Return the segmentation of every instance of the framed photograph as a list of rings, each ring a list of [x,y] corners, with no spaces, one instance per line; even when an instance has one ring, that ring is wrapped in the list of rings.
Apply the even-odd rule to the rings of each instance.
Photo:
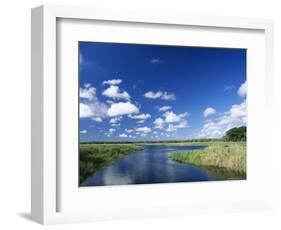
[[[272,176],[271,163],[272,157],[271,138],[274,132],[272,119],[275,103],[273,88],[273,24],[270,20],[221,17],[196,16],[104,10],[57,6],[43,6],[32,9],[32,219],[43,224],[179,215],[197,213],[271,209]]]

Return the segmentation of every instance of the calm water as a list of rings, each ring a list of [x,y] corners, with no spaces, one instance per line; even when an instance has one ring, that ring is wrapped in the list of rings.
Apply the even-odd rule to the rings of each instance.
[[[86,179],[82,186],[118,185],[133,184],[146,184],[157,183],[180,182],[207,181],[212,180],[216,180],[217,178],[208,174],[208,171],[188,164],[182,164],[172,160],[168,157],[172,154],[179,151],[186,151],[205,148],[202,146],[178,146],[176,147],[172,146],[145,146],[144,150],[127,156],[117,161],[113,164],[100,169]]]

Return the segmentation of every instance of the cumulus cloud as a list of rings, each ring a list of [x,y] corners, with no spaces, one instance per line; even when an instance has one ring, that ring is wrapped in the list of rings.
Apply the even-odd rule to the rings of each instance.
[[[86,103],[81,102],[79,108],[80,106],[80,118],[87,118],[91,117],[95,118],[95,117],[99,119],[99,118],[103,118],[107,116],[107,114],[108,106],[105,104],[101,102],[97,101],[92,101],[94,102]]]
[[[110,87],[106,89],[102,92],[102,95],[115,99],[121,99],[128,100],[130,99],[130,95],[125,91],[121,93],[121,92],[118,86],[114,85],[110,85]]]
[[[159,91],[157,92],[149,91],[147,92],[146,92],[143,96],[150,99],[155,99],[170,100],[175,100],[176,98],[174,94],[172,93],[165,92]]]
[[[174,94],[165,92],[164,91],[161,97],[161,99],[166,100],[175,100],[176,99]]]
[[[158,58],[152,58],[150,61],[150,63],[155,64],[161,63],[164,61]]]
[[[107,105],[99,101],[96,95],[96,88],[92,86],[88,83],[86,83],[83,88],[80,88],[80,97],[81,101],[79,105],[80,113],[80,118],[92,118],[92,120],[94,120],[98,122],[101,122],[103,118],[107,117],[107,113],[108,107]]]
[[[159,112],[163,112],[171,109],[171,106],[163,106],[159,108],[158,107]]]
[[[92,120],[98,122],[102,122],[103,121],[102,118],[98,117],[93,117]]]
[[[80,88],[79,93],[80,91],[80,98],[89,100],[90,101],[94,100],[95,98],[96,100],[96,88],[91,86],[89,83],[86,83],[84,86],[84,88]]]
[[[80,49],[79,58],[79,64],[81,65],[83,63],[83,59],[84,59],[82,54]]]
[[[106,100],[106,103],[111,104],[115,102],[111,100]]]
[[[141,124],[145,122],[145,120],[139,120],[135,123]]]
[[[246,109],[246,100],[244,100],[241,104],[235,105],[232,106],[229,110],[225,112],[219,117],[215,119],[209,120],[205,123],[200,131],[196,137],[197,138],[220,138],[224,136],[225,132],[234,127],[238,127],[241,126],[246,125],[247,118]]]
[[[209,107],[205,109],[203,113],[205,118],[206,117],[207,117],[216,113],[216,110],[214,109],[215,108]]]
[[[104,85],[108,84],[109,85],[117,85],[122,83],[122,80],[120,79],[110,79],[112,80],[103,81],[102,85],[103,84]]]
[[[186,128],[188,127],[188,123],[186,119],[186,118],[188,115],[188,113],[187,112],[178,114],[176,114],[172,111],[168,111],[163,114],[164,119],[160,117],[156,119],[153,123],[154,123],[154,128],[157,129],[161,129],[166,128],[164,129],[168,132],[174,132],[178,130],[176,129]]]
[[[111,133],[115,132],[116,130],[117,129],[110,128],[109,131]]]
[[[87,130],[81,130],[80,133],[82,134],[86,134],[87,132]]]
[[[124,133],[120,134],[119,133],[119,137],[125,138],[129,136],[128,135]]]
[[[93,113],[89,105],[82,103],[80,103],[80,118],[85,118],[93,116]]]
[[[139,113],[139,109],[133,104],[130,102],[117,102],[119,103],[115,103],[111,104],[111,105],[107,112],[108,116],[111,117],[123,115],[137,113]]]
[[[225,85],[224,87],[224,91],[231,91],[235,89],[236,87],[233,85]]]
[[[177,128],[175,127],[173,126],[175,125],[169,124],[167,129],[165,130],[168,132],[173,132],[177,131]]]
[[[145,93],[144,96],[145,97],[151,99],[156,99],[161,97],[162,96],[162,92],[160,91],[157,92],[149,91]]]
[[[132,119],[137,119],[144,120],[152,117],[151,116],[151,115],[147,113],[148,114],[141,113],[143,114],[139,114],[133,115],[131,114],[127,116]]]
[[[165,123],[165,122],[162,118],[158,118],[153,122],[155,126],[154,127],[158,129],[162,129]]]
[[[188,115],[188,113],[187,112],[176,115],[178,114],[176,114],[172,111],[167,111],[169,112],[165,112],[163,115],[165,118],[165,122],[170,123],[178,122],[180,121]]]
[[[113,127],[119,127],[120,125],[120,123],[115,123],[117,124],[114,123],[110,125]]]
[[[146,126],[145,127],[141,127],[134,129],[138,132],[147,133],[149,133],[151,132],[151,128],[150,128]]]
[[[167,129],[165,130],[168,132],[173,132],[177,131],[177,129],[185,128],[188,127],[188,122],[185,120],[180,121],[178,124],[169,124]]]
[[[242,84],[241,85],[238,90],[237,92],[240,97],[245,97],[247,93],[247,82],[246,81]]]
[[[132,133],[134,131],[131,129],[125,129],[125,132],[128,133]]]
[[[119,116],[117,117],[112,118],[108,121],[112,124],[114,124],[119,122],[122,118],[122,116]]]

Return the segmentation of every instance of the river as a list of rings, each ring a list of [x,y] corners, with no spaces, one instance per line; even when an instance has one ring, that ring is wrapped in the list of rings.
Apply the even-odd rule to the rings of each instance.
[[[169,158],[170,155],[179,151],[187,151],[204,148],[204,146],[176,146],[154,145],[150,146],[144,146],[144,149],[136,153],[130,154],[108,166],[103,167],[90,176],[83,182],[82,186],[91,186],[114,185],[141,184],[166,183],[173,182],[186,182],[205,181],[216,180],[217,178],[207,173],[207,171],[189,164],[185,164],[179,163]]]

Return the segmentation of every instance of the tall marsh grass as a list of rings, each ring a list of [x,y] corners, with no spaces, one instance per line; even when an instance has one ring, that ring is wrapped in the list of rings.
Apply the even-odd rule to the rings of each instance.
[[[206,142],[205,144],[207,147],[204,149],[182,152],[178,152],[172,155],[170,158],[178,162],[191,164],[196,166],[207,167],[213,167],[222,168],[234,171],[239,173],[242,175],[246,175],[246,142]],[[201,145],[204,145],[202,142]]]
[[[79,159],[79,176],[80,184],[90,175],[94,173],[97,170],[102,167],[110,164],[126,155],[139,151],[143,148],[142,147],[134,144],[80,144]]]

